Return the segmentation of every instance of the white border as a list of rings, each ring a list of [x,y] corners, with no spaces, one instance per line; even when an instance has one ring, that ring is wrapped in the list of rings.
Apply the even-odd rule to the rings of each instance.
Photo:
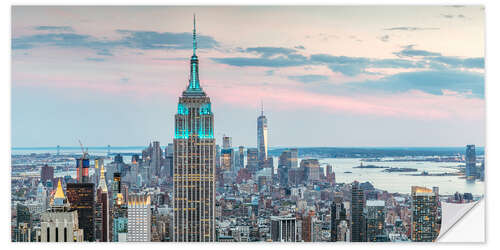
[[[129,0],[106,0],[94,1],[76,0],[70,1],[58,0],[54,1],[16,0],[2,1],[0,15],[3,19],[1,27],[3,36],[1,40],[2,55],[1,66],[3,81],[0,92],[1,115],[4,119],[1,125],[1,158],[3,175],[5,179],[1,182],[4,205],[0,206],[3,216],[0,236],[5,249],[45,248],[56,249],[65,249],[69,247],[79,249],[91,247],[95,249],[103,249],[114,247],[133,249],[145,247],[157,249],[179,248],[186,249],[215,248],[232,250],[236,247],[244,249],[300,249],[306,247],[329,250],[333,248],[364,249],[368,247],[375,249],[399,248],[413,248],[422,249],[430,247],[438,247],[458,249],[467,249],[479,247],[495,247],[499,242],[497,234],[499,218],[498,213],[498,198],[494,196],[486,200],[486,215],[488,219],[486,223],[486,238],[487,244],[460,244],[456,243],[440,244],[431,243],[399,244],[392,243],[384,244],[337,244],[327,243],[317,244],[313,243],[299,244],[262,243],[244,244],[240,243],[230,244],[217,243],[213,244],[178,244],[174,243],[124,244],[47,244],[16,244],[10,243],[10,128],[10,41],[11,5],[151,5],[235,5],[235,0],[204,1],[160,0],[133,1]],[[245,0],[237,3],[241,5],[335,5],[357,5],[361,4],[370,5],[441,5],[480,4],[486,6],[486,94],[487,128],[486,149],[487,161],[486,165],[487,193],[490,191],[495,192],[500,189],[499,185],[496,179],[500,162],[498,158],[498,143],[500,125],[498,116],[499,98],[499,87],[500,81],[498,75],[500,41],[498,27],[500,20],[500,8],[497,1],[478,0],[474,1],[430,0],[412,1],[382,0],[373,1],[365,0],[343,1],[325,1]]]

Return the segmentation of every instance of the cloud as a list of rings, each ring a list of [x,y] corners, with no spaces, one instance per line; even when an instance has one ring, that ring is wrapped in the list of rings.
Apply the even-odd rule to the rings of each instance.
[[[400,57],[405,57],[424,56],[438,56],[442,55],[440,53],[432,52],[424,50],[419,50],[413,49],[414,47],[414,45],[407,45],[409,46],[405,46],[403,50],[396,52],[392,53]]]
[[[279,47],[251,47],[244,50],[245,52],[254,53],[258,54],[265,58],[270,57],[277,55],[288,55],[292,54],[296,52],[296,50],[287,48]]]
[[[403,46],[403,50],[392,53],[400,57],[421,57],[422,60],[427,61],[430,66],[445,68],[457,68],[480,69],[484,69],[484,58],[464,58],[449,56],[444,56],[440,53],[423,50],[414,49],[414,45]]]
[[[300,75],[288,76],[289,79],[297,81],[304,83],[317,82],[321,81],[325,81],[329,79],[329,77],[325,75],[311,74],[307,74],[309,75]]]
[[[77,34],[73,33],[49,33],[29,35],[12,38],[12,49],[29,49],[44,46],[50,46],[68,48],[88,48],[98,50],[98,55],[112,55],[109,49],[120,47],[146,50],[165,49],[191,49],[192,34],[188,33],[157,32],[149,31],[115,30],[116,32],[123,35],[123,37],[115,40],[102,39],[88,35]],[[197,35],[199,48],[204,49],[214,48],[219,46],[218,42],[212,37],[204,35]],[[57,31],[61,31],[61,27],[51,26],[41,26],[43,30]]]
[[[89,61],[98,62],[102,62],[107,60],[103,58],[90,57],[86,57],[88,58],[85,58],[85,60]]]
[[[125,35],[119,42],[122,46],[146,50],[163,49],[192,49],[192,33],[181,33],[163,32],[163,33],[152,31],[123,30],[117,30],[118,33]],[[197,35],[198,48],[207,49],[218,47],[218,42],[210,36],[201,35]]]
[[[106,56],[113,56],[113,54],[107,49],[102,49],[98,51],[97,54],[97,55]]]
[[[271,76],[274,75],[274,70],[269,70],[265,72],[266,77],[267,76]]]
[[[210,58],[215,62],[232,66],[243,67],[262,67],[273,68],[322,65],[326,66],[333,72],[338,72],[348,76],[356,76],[360,74],[374,74],[365,70],[369,68],[417,69],[428,68],[432,70],[447,70],[460,68],[477,69],[484,68],[484,58],[464,58],[444,56],[440,53],[423,50],[415,49],[415,45],[406,45],[399,51],[393,53],[401,58],[391,58],[381,59],[361,57],[355,57],[339,56],[327,54],[313,54],[308,57],[298,53],[296,50],[279,47],[253,47],[246,49],[242,49],[242,51],[258,55],[258,57],[244,57],[246,56],[234,57]]]
[[[441,14],[442,17],[449,19],[456,18],[454,17],[459,18],[464,18],[466,17],[462,14],[459,14],[455,16],[456,15],[450,14]]]
[[[38,26],[34,27],[35,30],[44,31],[61,31],[70,32],[74,31],[72,27],[68,26]]]
[[[393,27],[384,29],[384,30],[403,31],[414,31],[431,30],[439,30],[439,28],[431,27],[419,27],[405,26],[402,26],[398,27]]]
[[[384,35],[379,37],[378,38],[378,39],[384,42],[388,42],[389,40],[389,35]]]
[[[452,70],[432,70],[430,71],[405,72],[385,77],[379,80],[354,83],[349,83],[350,87],[355,87],[360,90],[372,91],[377,90],[385,92],[407,92],[412,90],[416,90],[435,95],[443,95],[446,90],[462,94],[480,98],[484,98],[484,74]]]
[[[300,60],[291,60],[287,57],[269,58],[261,58],[239,57],[229,57],[227,58],[210,58],[215,62],[232,66],[243,67],[251,66],[260,67],[267,67],[274,68],[285,67],[300,66],[309,64],[309,62]]]

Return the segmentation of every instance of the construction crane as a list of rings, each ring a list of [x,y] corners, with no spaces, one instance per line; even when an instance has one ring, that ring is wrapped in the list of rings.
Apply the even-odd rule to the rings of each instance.
[[[86,158],[87,155],[88,157],[88,147],[85,151],[82,143],[80,140],[78,140],[82,151],[83,156],[82,154],[82,159]]]

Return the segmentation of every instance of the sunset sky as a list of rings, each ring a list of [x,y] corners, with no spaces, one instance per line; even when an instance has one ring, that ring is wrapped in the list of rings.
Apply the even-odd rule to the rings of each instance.
[[[193,18],[196,12],[201,86],[210,97],[215,118],[215,136],[219,145],[224,134],[233,137],[233,146],[243,145],[255,147],[257,118],[262,100],[268,121],[270,146],[323,146],[346,147],[387,146],[464,146],[468,144],[485,145],[484,51],[484,10],[481,6],[358,6],[298,7],[12,7],[12,147],[51,146],[76,146],[80,138],[87,146],[111,146],[144,145],[156,139],[164,145],[173,140],[174,120],[178,98],[188,84]]]

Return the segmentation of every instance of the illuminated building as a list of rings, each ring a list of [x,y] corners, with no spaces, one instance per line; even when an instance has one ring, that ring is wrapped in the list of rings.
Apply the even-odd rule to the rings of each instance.
[[[297,233],[296,218],[289,216],[271,216],[271,238],[273,242],[296,242]]]
[[[411,195],[411,240],[418,242],[430,242],[434,241],[437,237],[439,233],[439,229],[437,221],[438,209],[438,203],[436,197],[436,193],[431,189],[423,187],[416,186],[412,186]]]
[[[96,214],[96,239],[101,242],[106,242],[110,241],[110,224],[109,226],[110,218],[110,211],[109,206],[108,191],[106,183],[104,167],[105,166],[101,165],[99,185],[97,191]]]
[[[191,66],[189,84],[187,88],[179,99],[178,111],[175,117],[173,192],[173,207],[174,211],[173,222],[173,241],[188,242],[208,242],[215,241],[215,162],[216,154],[214,132],[214,116],[212,112],[210,99],[203,90],[200,85],[198,69],[199,60],[196,54],[196,25],[194,25],[193,34],[193,54],[191,58]]]
[[[353,181],[351,188],[351,236],[350,238],[352,242],[362,242],[366,241],[364,226],[365,225],[363,213],[364,207],[364,193],[360,186],[358,181]]]
[[[476,179],[477,175],[476,164],[476,158],[475,145],[467,145],[466,148],[466,166],[465,173],[467,180],[472,180]]]
[[[258,158],[258,162],[259,168],[263,168],[267,161],[268,153],[268,130],[267,119],[263,112],[263,106],[261,110],[261,114],[258,118],[257,121],[257,136]]]
[[[121,177],[120,173],[113,173],[113,181],[112,185],[113,197],[112,220],[112,236],[113,242],[123,242],[127,241],[127,206],[125,200],[124,193],[122,189]]]
[[[129,197],[127,210],[128,218],[128,222],[127,229],[128,227],[127,238],[127,242],[147,242],[151,241],[151,200],[149,195],[132,195]]]
[[[70,204],[71,209],[74,209],[78,211],[78,218],[79,228],[83,229],[84,235],[84,241],[88,241],[92,242],[95,241],[95,212],[94,189],[94,183],[66,183],[67,191],[66,189],[68,201]]]
[[[367,230],[366,228],[367,240],[369,242],[376,242],[378,237],[379,239],[386,233],[384,232],[385,226],[385,200],[366,200],[366,220]]]
[[[338,193],[334,195],[334,200],[331,206],[331,230],[330,234],[331,238],[330,240],[333,242],[338,241],[342,241],[340,238],[340,233],[338,230],[339,226],[342,221],[346,221],[346,210],[343,203],[343,199],[341,193]]]
[[[77,210],[71,209],[62,189],[61,181],[59,180],[56,192],[53,198],[52,198],[49,211],[42,213],[40,221],[40,234],[36,240],[40,242],[80,242],[84,241],[84,234],[83,230],[79,228],[79,219]]]

